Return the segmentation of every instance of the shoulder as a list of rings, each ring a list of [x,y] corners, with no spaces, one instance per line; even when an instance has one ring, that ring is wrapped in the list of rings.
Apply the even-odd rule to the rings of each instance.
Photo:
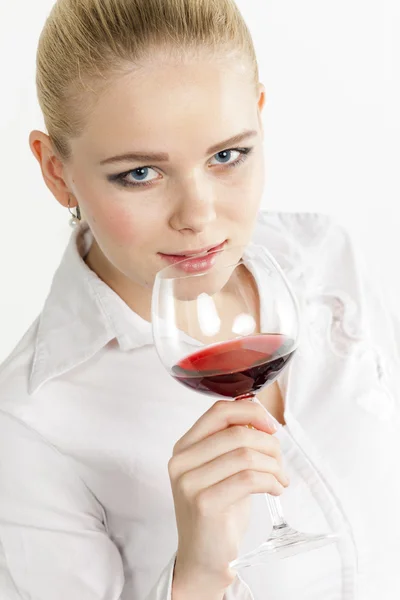
[[[45,445],[46,441],[39,426],[39,419],[45,426],[46,414],[43,410],[40,397],[32,397],[29,391],[29,385],[32,368],[35,360],[38,327],[40,315],[32,324],[7,358],[0,366],[0,429],[4,426],[15,434],[14,444],[20,444],[28,431],[37,436]],[[3,446],[13,438],[3,436],[2,444]],[[13,428],[10,428],[9,423],[13,423]]]
[[[304,292],[312,294],[321,288],[340,289],[346,290],[353,296],[359,296],[361,292],[360,285],[360,278],[363,267],[363,261],[358,248],[348,230],[331,216],[322,213],[296,212],[287,213],[279,212],[260,211],[254,231],[253,242],[267,246],[294,285],[300,282]]]
[[[22,398],[28,395],[28,389],[29,379],[34,358],[40,316],[32,324],[9,355],[0,366],[0,409],[5,410],[12,404],[14,405],[17,398]]]
[[[348,230],[333,217],[323,213],[301,212],[273,212],[261,210],[258,215],[254,231],[254,242],[268,244],[269,238],[280,237],[286,248],[299,251],[303,254],[312,253],[316,259],[314,252],[318,248],[323,248],[326,253],[318,258],[327,258],[327,254],[333,255],[338,253],[354,250],[352,238]]]
[[[30,377],[36,354],[38,324],[40,320],[40,315],[29,328],[8,357],[0,366],[0,456],[8,456],[7,468],[0,468],[0,478],[3,482],[14,473],[24,474],[24,482],[20,485],[32,486],[47,474],[55,481],[55,477],[65,477],[65,481],[79,489],[83,483],[73,462],[61,442],[64,431],[68,431],[71,423],[65,423],[68,415],[66,408],[68,401],[66,394],[60,394],[60,388],[57,382],[50,390],[42,390],[32,396],[29,389]],[[51,476],[52,468],[57,472],[57,476]],[[33,469],[32,464],[37,465]],[[35,468],[37,472],[34,478]]]
[[[378,376],[394,389],[399,389],[400,380],[394,376],[399,369],[395,366],[400,360],[400,322],[398,316],[390,311],[387,305],[381,283],[368,267],[367,260],[348,229],[331,216],[325,214],[300,212],[288,213],[260,211],[255,228],[253,242],[266,246],[276,258],[293,286],[299,300],[306,338],[314,340],[312,348],[313,353],[327,341],[330,348],[338,356],[360,355],[364,352],[370,353],[374,360]]]
[[[362,291],[360,283],[361,269],[358,252],[348,231],[332,217],[323,213],[295,212],[288,213],[260,211],[254,232],[253,241],[267,248],[279,263],[298,294],[304,308],[311,303],[327,304],[333,305],[334,301],[327,298],[335,298],[336,302],[355,303],[361,309],[362,301]]]
[[[348,331],[348,337],[359,338],[377,337],[379,328],[387,334],[392,328],[394,317],[389,313],[380,284],[368,269],[365,257],[353,238],[348,229],[331,216],[321,213],[292,212],[288,213],[260,211],[254,232],[254,242],[265,245],[277,259],[299,296],[304,314],[324,313],[333,320],[332,327]]]

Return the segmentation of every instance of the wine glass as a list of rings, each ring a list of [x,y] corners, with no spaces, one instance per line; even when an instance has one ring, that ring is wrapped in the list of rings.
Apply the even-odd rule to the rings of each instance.
[[[160,359],[172,377],[189,388],[218,398],[245,399],[256,401],[255,394],[274,381],[293,358],[299,342],[300,319],[297,301],[281,268],[264,246],[254,245],[229,247],[225,244],[216,249],[191,256],[165,256],[166,265],[158,272],[154,284],[152,300],[152,323],[155,346]],[[240,568],[266,562],[275,557],[283,558],[333,542],[337,539],[336,533],[306,534],[295,530],[286,523],[279,498],[264,494],[274,523],[271,535],[262,545],[231,563],[231,567]]]

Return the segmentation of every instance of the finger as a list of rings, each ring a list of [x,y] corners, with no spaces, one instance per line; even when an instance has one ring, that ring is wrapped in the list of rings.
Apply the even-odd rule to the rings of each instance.
[[[248,400],[234,401],[227,401],[221,400],[214,404],[192,427],[177,443],[174,449],[174,453],[180,452],[186,448],[212,435],[217,432],[234,425],[251,425],[257,429],[263,431],[272,435],[277,431],[276,427],[263,406]]]
[[[180,477],[177,483],[180,490],[186,498],[193,498],[201,491],[225,480],[238,473],[249,470],[273,475],[285,488],[289,486],[289,480],[285,474],[277,460],[264,454],[248,448],[240,448],[218,457],[212,461],[185,473]]]
[[[242,426],[232,426],[196,443],[179,453],[174,455],[169,464],[169,472],[170,476],[173,481],[177,479],[184,473],[197,468],[212,461],[218,457],[229,453],[236,450],[242,451],[249,450],[257,451],[271,457],[277,461],[282,465],[282,457],[280,443],[277,438],[258,430],[249,428]]]
[[[194,502],[198,512],[204,516],[212,516],[224,511],[236,503],[246,498],[251,494],[266,493],[275,496],[279,496],[283,493],[285,489],[272,474],[246,470],[238,473],[214,485],[199,492],[195,498]]]

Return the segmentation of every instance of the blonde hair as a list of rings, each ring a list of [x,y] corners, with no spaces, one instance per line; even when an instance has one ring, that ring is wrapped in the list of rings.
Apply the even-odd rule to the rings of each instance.
[[[250,59],[251,73],[257,85],[259,75],[255,51],[250,32],[234,0],[57,0],[46,22],[40,37],[37,55],[37,91],[47,130],[55,149],[62,159],[66,160],[70,157],[69,139],[78,136],[84,126],[85,108],[90,110],[90,100],[95,101],[103,86],[109,85],[113,76],[131,71],[150,55],[153,48],[170,49],[183,55],[189,50],[208,49],[212,51],[219,49],[240,53]]]

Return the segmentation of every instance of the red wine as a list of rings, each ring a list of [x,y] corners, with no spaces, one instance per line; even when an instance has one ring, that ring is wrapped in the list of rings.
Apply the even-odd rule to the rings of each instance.
[[[255,393],[278,375],[294,354],[294,341],[284,335],[276,334],[262,334],[253,336],[248,336],[209,346],[184,358],[172,368],[172,374],[175,379],[188,387],[207,394],[235,398],[247,394]]]

